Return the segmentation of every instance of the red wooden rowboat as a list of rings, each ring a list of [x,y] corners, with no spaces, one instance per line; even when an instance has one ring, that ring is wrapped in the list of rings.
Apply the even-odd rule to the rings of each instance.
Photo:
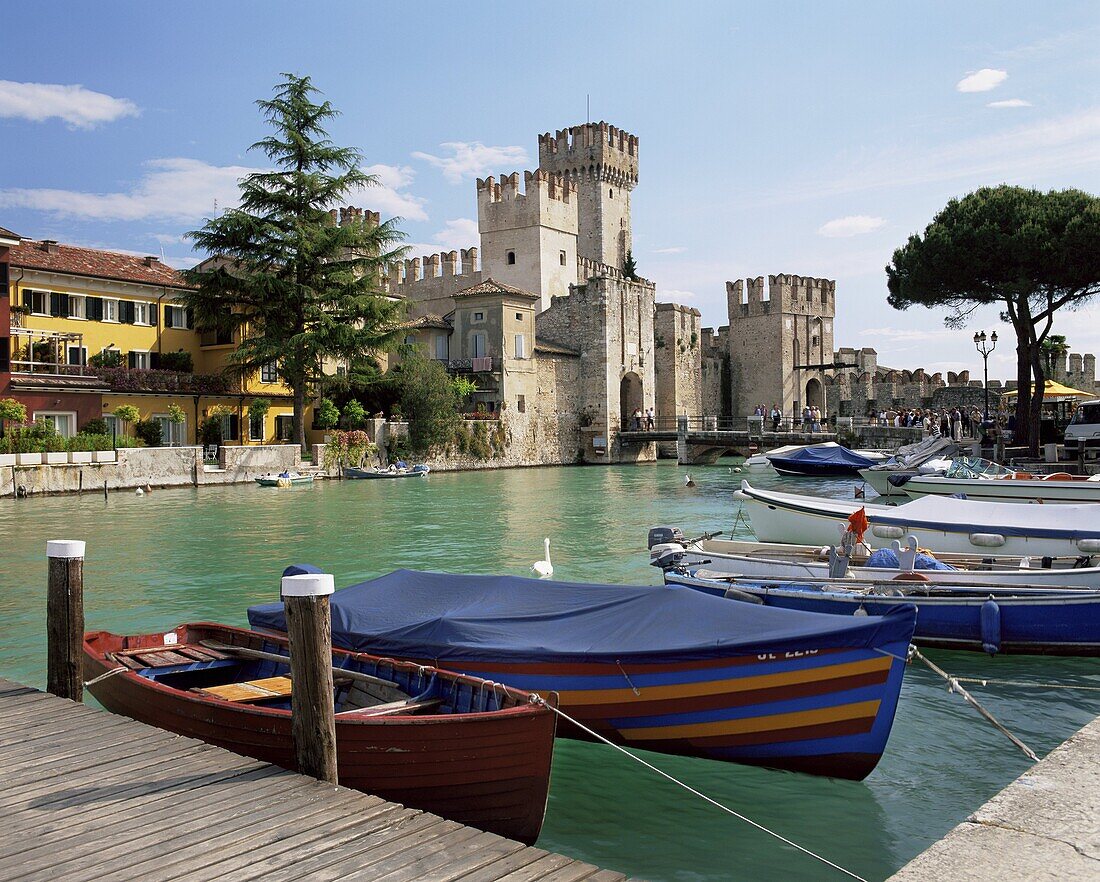
[[[530,844],[540,833],[548,794],[556,715],[548,707],[532,702],[528,694],[478,678],[364,654],[334,650],[337,719],[338,772],[340,784]],[[115,671],[87,688],[109,711],[290,769],[296,768],[291,733],[289,665],[287,639],[210,623],[184,624],[167,633],[121,636],[101,631],[84,635],[84,673],[88,680]]]

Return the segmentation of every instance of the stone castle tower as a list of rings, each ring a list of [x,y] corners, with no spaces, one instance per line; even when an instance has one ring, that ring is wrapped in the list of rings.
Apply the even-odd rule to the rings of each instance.
[[[729,358],[732,413],[738,415],[751,414],[757,405],[771,406],[777,404],[786,416],[798,415],[804,405],[816,405],[828,414],[824,368],[796,368],[800,365],[833,364],[833,322],[835,315],[835,281],[781,274],[769,276],[766,291],[763,277],[726,283],[729,325]]]
[[[602,122],[576,126],[539,136],[539,169],[562,176],[576,185],[578,193],[578,256],[583,259],[621,269],[631,242],[630,195],[638,181],[639,142],[636,136]]]

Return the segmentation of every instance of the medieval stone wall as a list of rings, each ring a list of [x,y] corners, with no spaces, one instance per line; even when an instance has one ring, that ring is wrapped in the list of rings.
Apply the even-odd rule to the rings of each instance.
[[[658,303],[656,307],[654,323],[654,365],[656,392],[655,409],[657,417],[671,418],[679,414],[694,416],[702,414],[702,347],[699,311],[693,308],[669,303]]]

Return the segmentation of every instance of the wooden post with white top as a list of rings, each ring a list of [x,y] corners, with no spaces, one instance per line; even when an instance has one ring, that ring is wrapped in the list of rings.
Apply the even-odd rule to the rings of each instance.
[[[302,773],[334,784],[338,783],[331,636],[331,616],[329,597],[334,591],[334,580],[332,574],[299,574],[283,577],[281,585],[288,634],[292,690],[291,694],[292,734],[298,770]]]
[[[47,615],[47,686],[49,693],[79,702],[82,698],[83,687],[82,672],[82,645],[84,629],[83,590],[83,567],[86,542],[75,540],[49,540],[47,544],[48,570]]]

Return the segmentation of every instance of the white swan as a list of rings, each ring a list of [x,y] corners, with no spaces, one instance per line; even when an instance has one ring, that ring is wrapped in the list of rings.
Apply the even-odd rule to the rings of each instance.
[[[696,486],[695,483],[690,474],[685,476],[685,487],[692,487]]]
[[[540,578],[548,578],[553,575],[553,568],[550,557],[550,541],[547,537],[544,541],[545,559],[537,561],[532,565],[531,570]]]

